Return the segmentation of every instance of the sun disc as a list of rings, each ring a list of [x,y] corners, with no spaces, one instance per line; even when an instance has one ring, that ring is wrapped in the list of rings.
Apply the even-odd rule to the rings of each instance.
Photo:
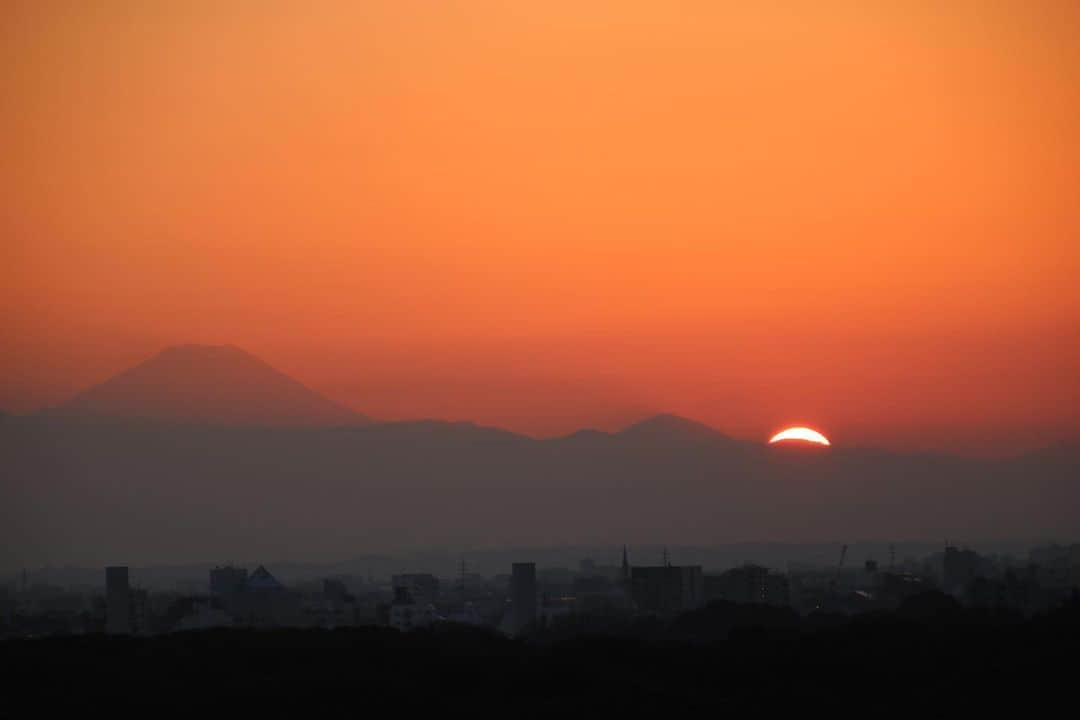
[[[771,444],[784,441],[801,441],[819,444],[825,446],[829,446],[830,442],[824,435],[810,428],[804,427],[790,427],[776,434],[770,438],[769,443]]]

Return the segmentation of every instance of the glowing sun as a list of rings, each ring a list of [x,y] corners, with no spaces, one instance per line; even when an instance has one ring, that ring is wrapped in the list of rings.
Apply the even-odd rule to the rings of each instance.
[[[824,435],[812,429],[805,427],[792,427],[783,430],[769,439],[770,444],[786,441],[799,441],[813,443],[825,446],[829,446],[830,442]]]

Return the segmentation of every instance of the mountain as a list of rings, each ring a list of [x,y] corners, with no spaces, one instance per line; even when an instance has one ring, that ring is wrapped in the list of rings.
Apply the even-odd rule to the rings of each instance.
[[[39,564],[177,563],[235,558],[276,561],[323,559],[433,548],[446,550],[567,546],[715,545],[736,542],[953,541],[970,544],[991,540],[1077,540],[1080,526],[1080,447],[1066,445],[1006,460],[973,459],[932,453],[899,453],[835,446],[805,453],[731,439],[705,426],[669,416],[650,419],[617,433],[583,432],[560,438],[540,440],[467,423],[424,421],[315,428],[139,422],[90,423],[47,417],[9,417],[0,427],[0,569]]]
[[[722,436],[718,431],[702,423],[676,415],[667,413],[662,413],[634,423],[620,431],[619,435],[630,437],[670,437],[674,438],[711,437]]]
[[[254,356],[234,346],[183,345],[168,348],[148,360],[81,393],[62,405],[49,411],[49,415],[72,418],[138,419],[188,423],[204,423],[224,425],[319,426],[355,425],[370,422],[368,418],[340,405],[313,391]]]
[[[670,445],[683,446],[699,444],[720,444],[735,445],[739,443],[713,428],[697,421],[671,414],[659,414],[633,424],[616,433],[615,437],[622,442],[637,445],[656,445],[661,446]]]
[[[567,435],[551,438],[541,441],[550,446],[571,449],[599,451],[608,448],[635,448],[639,450],[667,448],[687,448],[697,445],[755,446],[753,443],[742,443],[727,436],[715,429],[700,422],[675,415],[664,413],[643,419],[613,433],[592,429],[581,429]]]

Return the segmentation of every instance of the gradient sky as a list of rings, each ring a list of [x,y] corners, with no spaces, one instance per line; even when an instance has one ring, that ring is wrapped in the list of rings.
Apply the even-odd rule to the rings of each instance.
[[[0,409],[23,412],[54,404],[173,343],[235,343],[336,400],[378,417],[470,419],[542,436],[586,426],[613,428],[657,410],[689,415],[737,436],[762,439],[789,422],[820,427],[837,443],[1005,454],[1080,434],[1080,2],[932,2],[480,1],[190,2],[6,2],[0,27]]]

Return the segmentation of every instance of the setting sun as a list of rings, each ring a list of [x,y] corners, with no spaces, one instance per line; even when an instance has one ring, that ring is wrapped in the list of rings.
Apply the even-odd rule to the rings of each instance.
[[[822,434],[812,429],[804,427],[790,427],[776,434],[770,438],[769,443],[772,444],[784,441],[803,441],[828,446],[832,443]]]

